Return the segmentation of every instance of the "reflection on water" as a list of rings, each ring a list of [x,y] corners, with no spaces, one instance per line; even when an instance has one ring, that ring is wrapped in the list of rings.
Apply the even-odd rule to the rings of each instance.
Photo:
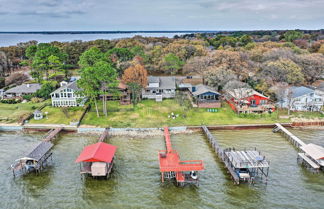
[[[72,134],[64,134],[57,141],[53,150],[53,166],[49,168],[38,176],[33,174],[19,178],[13,179],[11,171],[6,169],[11,162],[25,153],[34,146],[42,135],[27,135],[8,133],[0,133],[0,162],[2,166],[0,178],[0,196],[1,208],[39,208],[40,204],[44,208],[130,208],[261,208],[321,208],[324,203],[324,174],[312,174],[296,163],[297,151],[284,137],[277,133],[272,133],[271,129],[262,129],[260,130],[221,131],[212,131],[222,147],[234,147],[241,149],[255,147],[263,153],[270,162],[270,176],[267,185],[260,183],[253,185],[244,184],[237,186],[233,184],[223,165],[213,152],[204,136],[200,133],[185,135],[171,135],[173,147],[179,152],[181,160],[204,160],[205,170],[201,172],[199,187],[189,186],[182,188],[177,187],[171,182],[161,183],[157,151],[164,148],[164,138],[159,136],[144,138],[112,137],[106,141],[118,147],[114,170],[109,180],[98,180],[90,178],[82,179],[79,173],[79,165],[74,162],[83,147],[96,142],[97,137],[79,136]],[[298,130],[291,130],[307,143],[311,142],[323,145],[324,131]]]

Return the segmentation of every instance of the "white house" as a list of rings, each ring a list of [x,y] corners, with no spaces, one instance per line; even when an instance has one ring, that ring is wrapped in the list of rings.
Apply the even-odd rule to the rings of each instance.
[[[290,110],[303,111],[320,111],[324,104],[324,94],[322,91],[302,86],[300,87],[292,87],[288,88],[286,92],[285,97],[281,105],[285,108],[290,108]]]
[[[52,105],[52,106],[57,107],[64,107],[79,106],[83,106],[87,98],[77,93],[77,91],[80,91],[81,89],[77,87],[77,85],[76,81],[73,82],[69,83],[65,82],[61,82],[60,85],[62,86],[50,94],[51,95]]]
[[[164,76],[166,77],[160,76],[162,77],[149,76],[148,79],[148,84],[146,88],[142,90],[142,98],[155,99],[157,100],[155,101],[162,101],[163,98],[173,98],[175,97],[175,93],[176,87],[175,77],[170,77]]]

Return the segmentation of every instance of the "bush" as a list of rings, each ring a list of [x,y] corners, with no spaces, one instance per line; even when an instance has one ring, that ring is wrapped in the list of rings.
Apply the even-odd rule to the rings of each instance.
[[[21,97],[25,100],[30,101],[32,99],[33,95],[29,94],[30,95],[24,95]]]
[[[39,103],[44,101],[44,99],[36,97],[32,97],[34,98],[31,98],[31,102],[34,103]]]
[[[21,100],[19,99],[2,99],[4,100],[0,100],[1,103],[8,104],[16,104],[21,102]]]
[[[54,91],[56,87],[57,83],[57,82],[53,81],[55,82],[47,82],[47,81],[43,83],[41,89],[37,90],[37,93],[36,91],[35,96],[41,98],[46,99],[50,98],[50,93]]]

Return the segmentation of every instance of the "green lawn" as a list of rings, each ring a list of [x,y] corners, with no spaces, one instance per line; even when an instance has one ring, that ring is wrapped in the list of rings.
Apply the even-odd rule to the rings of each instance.
[[[47,102],[35,103],[27,102],[29,103],[10,104],[6,104],[0,103],[0,123],[16,123],[20,122],[21,118],[31,113],[36,109],[46,103]]]
[[[73,107],[67,108],[67,115],[63,112],[63,108],[48,106],[46,106],[42,111],[44,115],[44,118],[40,120],[35,120],[33,119],[29,121],[29,123],[36,124],[63,124],[70,125],[70,122],[77,122],[81,116],[84,110],[84,108],[82,107]],[[45,114],[45,112],[47,112],[47,118]]]
[[[156,102],[153,100],[143,100],[134,110],[131,104],[124,106],[114,101],[108,102],[108,117],[103,116],[102,113],[98,119],[94,107],[88,112],[82,122],[82,124],[103,127],[153,127],[174,126],[203,125],[202,124],[210,125],[237,124],[267,124],[277,122],[290,122],[290,119],[278,119],[277,112],[271,114],[255,114],[243,117],[245,115],[239,116],[234,113],[226,103],[223,104],[223,108],[220,108],[218,113],[212,113],[208,112],[204,109],[192,108],[186,109],[182,107],[174,100],[165,100],[162,102]],[[176,119],[168,118],[171,112],[180,116]],[[101,112],[101,104],[99,105],[100,109]]]

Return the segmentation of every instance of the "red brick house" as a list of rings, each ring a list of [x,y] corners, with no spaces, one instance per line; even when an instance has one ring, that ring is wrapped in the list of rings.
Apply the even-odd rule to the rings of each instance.
[[[275,110],[275,106],[273,105],[268,97],[252,89],[248,88],[237,88],[239,89],[227,90],[225,96],[226,100],[233,110],[238,113],[260,113],[273,111]]]

